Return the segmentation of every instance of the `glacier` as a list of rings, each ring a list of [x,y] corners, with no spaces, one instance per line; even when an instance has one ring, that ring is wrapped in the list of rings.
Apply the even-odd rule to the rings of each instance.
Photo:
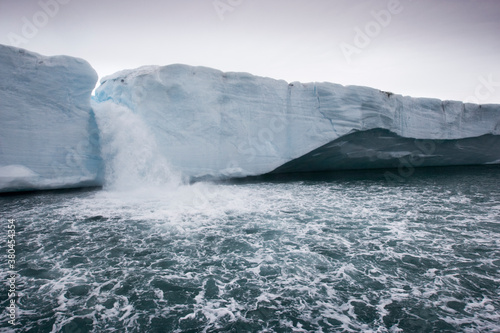
[[[90,103],[91,94],[98,79],[97,73],[86,61],[68,56],[57,56],[47,57],[15,47],[0,45],[0,192],[46,189],[73,188],[87,186],[100,186],[103,182],[103,163],[100,152],[99,132]]]
[[[409,163],[413,166],[432,166],[500,163],[500,105],[482,105],[426,98],[414,98],[381,91],[373,88],[325,83],[312,83],[288,82],[242,73],[224,72],[210,68],[181,65],[149,66],[119,72],[102,79],[92,103],[98,119],[118,108],[126,109],[141,120],[151,134],[158,152],[172,167],[191,179],[223,178],[253,176],[269,173],[375,168],[396,168]]]
[[[426,98],[414,98],[359,86],[344,86],[332,83],[300,83],[255,76],[247,73],[223,72],[215,69],[185,65],[149,66],[119,72],[104,78],[92,98],[91,93],[97,81],[97,74],[85,60],[64,56],[47,57],[18,48],[0,45],[0,192],[97,186],[114,183],[123,188],[149,183],[164,186],[174,186],[190,180],[221,179],[277,173],[304,172],[376,168],[395,168],[479,164],[500,164],[500,105],[482,105]]]

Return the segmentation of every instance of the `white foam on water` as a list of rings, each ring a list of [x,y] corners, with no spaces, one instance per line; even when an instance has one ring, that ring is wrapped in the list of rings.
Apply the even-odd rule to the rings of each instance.
[[[101,135],[102,156],[106,166],[104,190],[93,197],[79,202],[78,214],[92,216],[99,215],[110,218],[117,216],[126,219],[159,221],[168,226],[182,229],[192,226],[195,221],[209,221],[217,216],[224,216],[233,211],[247,211],[249,192],[234,186],[222,186],[206,183],[188,184],[178,171],[173,169],[160,152],[150,129],[139,116],[125,106],[121,106],[109,101],[93,105]]]
[[[395,321],[394,316],[411,317],[417,312],[429,315],[430,320],[439,320],[459,330],[469,325],[474,330],[493,331],[498,328],[498,299],[478,297],[470,289],[469,282],[498,285],[500,279],[490,270],[498,266],[495,255],[499,247],[498,234],[490,231],[497,219],[497,211],[489,209],[499,205],[483,199],[476,202],[473,195],[456,192],[447,194],[451,199],[436,197],[441,191],[433,187],[424,192],[410,187],[395,188],[374,184],[319,184],[295,181],[281,184],[266,183],[226,184],[195,183],[161,187],[151,183],[133,188],[111,188],[58,201],[44,208],[43,218],[35,219],[36,209],[20,210],[17,219],[32,218],[23,231],[38,235],[32,241],[41,253],[26,258],[33,266],[52,267],[59,275],[41,282],[45,285],[37,290],[44,298],[57,300],[56,329],[70,324],[78,317],[92,319],[100,330],[106,327],[144,327],[144,321],[167,317],[180,325],[196,325],[200,331],[223,330],[236,323],[255,324],[262,330],[395,332],[404,331],[404,324]],[[90,290],[84,295],[66,294],[70,288],[84,285]],[[93,259],[68,267],[67,258],[80,256]],[[33,294],[36,278],[26,279],[27,293]],[[59,233],[58,241],[69,244],[61,252],[51,236]],[[151,303],[149,310],[141,309],[137,299]],[[81,307],[91,307],[89,314],[76,314]],[[370,322],[362,318],[366,309]],[[479,273],[484,267],[489,267],[490,271]],[[266,319],[274,322],[266,328]],[[190,299],[181,302],[176,297]]]

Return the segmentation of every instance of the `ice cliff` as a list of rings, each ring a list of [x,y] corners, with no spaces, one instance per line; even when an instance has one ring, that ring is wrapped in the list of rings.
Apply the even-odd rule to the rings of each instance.
[[[86,61],[66,56],[46,57],[22,49],[0,45],[0,192],[39,189],[66,188],[98,185],[102,184],[102,162],[100,156],[99,136],[93,112],[90,106],[90,96],[97,80],[97,74]]]
[[[0,192],[102,185],[106,173],[106,181],[128,185],[145,181],[162,185],[184,176],[193,179],[240,177],[270,173],[439,165],[500,164],[500,105],[478,105],[432,99],[407,97],[366,87],[344,86],[331,83],[292,83],[240,73],[226,73],[213,69],[183,65],[151,66],[122,71],[103,79],[91,105],[90,96],[98,76],[86,61],[65,56],[46,57],[20,49],[0,45]]]
[[[414,166],[500,163],[500,105],[478,105],[424,98],[412,98],[365,87],[346,86],[330,83],[292,83],[240,73],[226,73],[209,68],[180,65],[161,67],[151,66],[119,72],[103,79],[97,90],[93,106],[98,117],[119,107],[128,109],[148,126],[160,152],[174,167],[189,177],[237,177],[276,172],[310,171],[380,167],[397,167],[411,159]]]

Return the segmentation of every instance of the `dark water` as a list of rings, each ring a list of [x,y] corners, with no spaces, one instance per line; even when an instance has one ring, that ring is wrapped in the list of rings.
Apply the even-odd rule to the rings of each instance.
[[[421,169],[397,184],[388,182],[381,171],[274,177],[216,184],[200,183],[168,189],[147,188],[124,192],[103,190],[43,193],[0,197],[1,222],[7,226],[7,219],[16,219],[18,311],[17,332],[500,332],[500,169],[496,167]],[[2,332],[11,330],[6,310],[8,285],[5,277],[0,289]],[[6,254],[1,268],[3,278],[8,273]],[[6,249],[7,232],[5,227],[2,247]]]

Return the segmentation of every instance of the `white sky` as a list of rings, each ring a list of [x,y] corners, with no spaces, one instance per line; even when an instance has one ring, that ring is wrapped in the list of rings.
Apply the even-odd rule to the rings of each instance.
[[[19,0],[0,0],[0,44],[15,45],[46,55],[66,54],[86,59],[102,77],[123,69],[155,64],[160,65],[179,63],[212,67],[225,71],[240,71],[290,81],[326,81],[348,85],[363,85],[416,97],[433,97],[443,99],[477,101],[481,103],[500,103],[500,0],[494,0],[271,0]],[[357,53],[353,53],[348,61],[341,48],[355,47],[356,28],[364,31],[371,28],[368,45],[357,44]],[[387,12],[390,7],[394,12],[381,24],[376,22],[372,12]],[[225,5],[226,11],[217,11],[214,4]],[[25,26],[32,24],[37,28],[35,32]]]

